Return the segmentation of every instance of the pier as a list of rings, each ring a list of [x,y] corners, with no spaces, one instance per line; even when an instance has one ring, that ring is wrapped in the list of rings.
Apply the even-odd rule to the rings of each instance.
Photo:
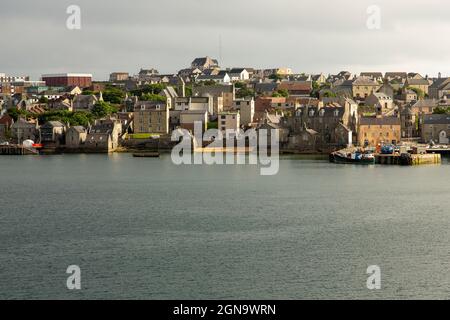
[[[441,154],[435,154],[431,153],[425,154],[412,154],[406,153],[408,154],[376,154],[375,157],[376,164],[385,165],[397,165],[410,166],[432,164],[441,164]]]
[[[0,145],[0,155],[34,155],[38,154],[38,151],[34,149],[28,148],[21,145]]]

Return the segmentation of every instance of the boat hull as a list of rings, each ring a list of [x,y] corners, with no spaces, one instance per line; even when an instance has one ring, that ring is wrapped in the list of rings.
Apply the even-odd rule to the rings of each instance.
[[[158,158],[160,156],[159,152],[143,152],[139,153],[133,153],[133,157],[137,157],[150,158]]]
[[[371,158],[355,159],[348,158],[335,153],[331,153],[333,154],[330,154],[330,162],[334,163],[345,164],[355,164],[366,165],[375,164],[375,158]]]

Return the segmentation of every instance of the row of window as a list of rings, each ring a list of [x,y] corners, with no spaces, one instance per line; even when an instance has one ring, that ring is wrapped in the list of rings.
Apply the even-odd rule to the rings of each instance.
[[[371,137],[376,137],[377,135],[376,133],[372,132]],[[389,137],[390,135],[389,131],[388,133],[387,131],[384,135],[384,136]],[[368,137],[368,133],[366,131],[364,134],[365,139],[366,138]],[[381,137],[383,136],[383,132],[380,132],[379,135]]]

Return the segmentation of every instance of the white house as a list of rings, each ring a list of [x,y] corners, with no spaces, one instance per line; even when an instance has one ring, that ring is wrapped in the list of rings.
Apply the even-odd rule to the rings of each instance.
[[[231,81],[244,81],[249,80],[250,76],[249,72],[244,68],[234,68],[229,71],[229,74]]]
[[[220,84],[227,84],[231,82],[231,79],[228,73],[220,73],[217,75],[201,75],[196,78],[196,82],[200,82],[213,81]]]

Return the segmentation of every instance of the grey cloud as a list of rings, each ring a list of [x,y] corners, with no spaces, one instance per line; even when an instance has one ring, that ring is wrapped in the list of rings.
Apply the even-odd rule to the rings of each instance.
[[[195,56],[209,55],[219,57],[219,34],[222,39],[222,65],[265,67],[288,66],[299,72],[334,72],[344,69],[356,72],[367,70],[398,70],[405,68],[427,74],[436,74],[439,70],[448,75],[450,46],[445,38],[450,30],[450,22],[446,18],[450,9],[450,2],[442,0],[419,1],[355,0],[280,0],[276,1],[262,0],[173,0],[157,1],[139,0],[129,1],[47,0],[33,1],[18,0],[1,4],[0,19],[8,31],[3,34],[0,71],[12,74],[28,74],[37,79],[42,73],[67,71],[92,72],[96,79],[106,79],[110,72],[122,70],[134,73],[141,67],[154,67],[163,72],[173,72],[188,65]],[[82,31],[70,31],[65,28],[66,9],[69,4],[78,4],[82,10]],[[370,30],[366,29],[367,7],[373,4],[379,5],[382,11],[382,30]]]

